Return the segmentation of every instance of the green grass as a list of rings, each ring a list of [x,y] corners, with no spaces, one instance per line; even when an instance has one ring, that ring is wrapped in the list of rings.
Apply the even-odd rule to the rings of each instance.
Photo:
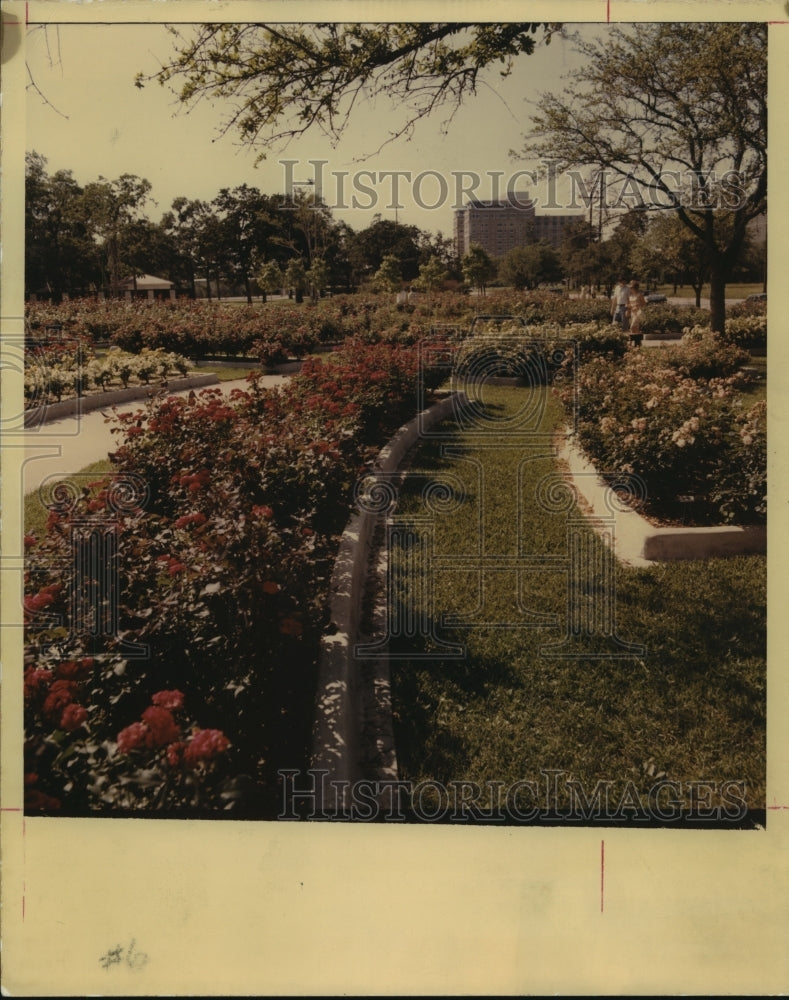
[[[38,490],[34,490],[24,496],[24,532],[40,539],[45,532],[48,510],[42,505]],[[94,462],[79,470],[76,475],[80,476],[87,475],[95,475],[97,479],[103,475],[111,472],[113,467],[107,459]]]
[[[220,382],[237,380],[246,378],[251,371],[260,371],[260,366],[242,366],[226,367],[217,365],[213,369],[209,363],[205,363],[205,367],[201,369],[195,370],[194,374],[204,374],[209,371],[215,373]]]
[[[465,644],[468,653],[463,659],[392,660],[394,718],[399,766],[403,780],[467,781],[539,781],[542,769],[559,769],[592,791],[597,780],[611,780],[620,788],[630,780],[645,794],[659,773],[676,782],[744,780],[749,808],[765,808],[765,657],[766,559],[759,557],[667,563],[640,570],[618,565],[613,586],[595,570],[584,579],[577,600],[591,607],[606,597],[615,601],[615,637],[645,647],[643,655],[603,659],[589,654],[617,652],[609,637],[581,635],[574,648],[577,659],[547,657],[545,646],[559,641],[568,628],[565,564],[518,574],[504,565],[504,556],[567,554],[568,513],[551,513],[535,499],[534,485],[555,467],[549,454],[524,463],[528,450],[507,447],[495,432],[482,450],[466,435],[448,425],[453,449],[442,456],[440,443],[423,443],[414,466],[428,475],[451,474],[463,484],[453,511],[434,516],[436,557],[455,556],[458,567],[434,573],[433,623],[449,613],[478,619],[478,624],[436,626],[439,638]],[[425,514],[424,475],[410,475],[398,514]],[[503,416],[521,405],[524,390],[499,389],[485,392],[495,413]],[[481,541],[495,566],[479,575],[472,557]],[[544,430],[562,418],[557,405],[548,397]],[[423,647],[411,640],[394,649],[404,656]],[[556,624],[538,625],[534,615],[554,615]],[[521,467],[521,500],[514,487]]]
[[[743,299],[750,295],[762,293],[765,289],[760,281],[755,283],[730,283],[726,285],[726,299]],[[656,291],[670,297],[695,298],[695,293],[691,285],[678,286],[675,293],[673,284],[664,284],[657,287]],[[710,297],[710,284],[703,284],[701,294],[702,300]]]

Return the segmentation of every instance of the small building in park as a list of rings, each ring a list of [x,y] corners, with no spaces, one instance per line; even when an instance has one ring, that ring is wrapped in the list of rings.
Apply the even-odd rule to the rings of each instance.
[[[150,300],[165,298],[173,299],[177,296],[175,283],[167,279],[148,274],[138,274],[125,279],[120,283],[119,288],[126,299],[130,300],[136,298],[146,298]]]

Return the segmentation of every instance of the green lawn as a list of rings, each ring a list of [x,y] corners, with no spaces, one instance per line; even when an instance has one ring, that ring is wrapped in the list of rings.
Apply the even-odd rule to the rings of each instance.
[[[203,374],[209,371],[215,373],[220,382],[232,381],[246,378],[251,371],[260,371],[260,366],[241,366],[227,367],[218,365],[212,368],[210,363],[206,362],[204,368],[196,370],[195,374]]]
[[[447,423],[448,441],[424,442],[413,463],[420,472],[453,477],[456,504],[444,514],[430,514],[423,493],[425,475],[411,474],[398,513],[406,517],[429,514],[435,531],[434,554],[445,566],[430,576],[435,588],[429,620],[438,624],[449,614],[478,620],[460,626],[436,625],[438,639],[466,645],[463,659],[441,658],[434,640],[406,640],[394,648],[401,656],[433,650],[436,659],[393,659],[392,668],[395,730],[400,778],[415,781],[503,782],[507,786],[522,779],[545,783],[540,773],[551,768],[583,783],[590,793],[598,781],[611,781],[620,790],[630,781],[645,795],[660,775],[679,783],[706,780],[717,782],[714,800],[724,781],[744,781],[749,809],[765,808],[766,559],[759,557],[667,563],[644,569],[617,567],[612,581],[604,576],[602,562],[583,575],[572,606],[591,613],[605,606],[615,617],[614,629],[583,629],[569,648],[575,658],[552,657],[547,646],[558,643],[569,627],[567,571],[568,521],[576,511],[552,513],[534,496],[537,482],[555,469],[550,453],[526,462],[530,449],[509,446],[494,432],[483,449],[468,434]],[[487,389],[490,412],[504,418],[523,405],[523,389]],[[560,557],[558,562],[518,574],[505,563],[517,555]],[[643,653],[617,658],[612,636],[644,647]],[[544,430],[562,419],[557,403],[547,395]],[[475,568],[479,546],[492,558],[486,571]],[[583,527],[572,537],[589,541],[589,528]],[[394,550],[395,566],[411,557]],[[539,616],[552,616],[555,624],[539,624]]]
[[[726,299],[743,299],[750,295],[763,293],[764,289],[762,282],[755,283],[730,283],[726,285]],[[695,293],[691,285],[678,286],[675,293],[673,284],[664,284],[657,287],[656,291],[670,297],[695,298]],[[710,291],[709,283],[702,286],[701,299],[709,299]]]
[[[40,539],[45,532],[48,511],[42,504],[38,490],[34,490],[24,496],[24,532]],[[87,475],[95,475],[97,480],[114,469],[108,459],[104,459],[90,464],[79,470],[74,474],[80,477]]]

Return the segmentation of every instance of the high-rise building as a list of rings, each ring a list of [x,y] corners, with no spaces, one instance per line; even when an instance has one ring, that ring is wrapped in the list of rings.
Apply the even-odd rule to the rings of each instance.
[[[546,214],[538,216],[534,203],[526,192],[511,192],[506,199],[492,200],[471,200],[463,208],[455,210],[454,231],[456,251],[461,258],[467,254],[472,245],[479,245],[493,258],[502,258],[512,249],[545,240],[557,249],[560,244],[564,227],[567,223],[584,217],[579,213],[571,215]]]

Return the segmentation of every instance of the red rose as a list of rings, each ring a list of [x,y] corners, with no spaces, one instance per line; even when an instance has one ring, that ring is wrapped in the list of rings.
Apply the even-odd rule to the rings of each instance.
[[[53,679],[53,675],[51,671],[43,669],[37,669],[31,667],[26,670],[24,674],[24,699],[28,701],[38,696],[49,689],[49,686]]]
[[[152,705],[172,711],[178,710],[183,707],[184,697],[183,693],[177,690],[163,691],[158,692],[152,696]]]
[[[92,657],[86,657],[78,661],[64,661],[57,665],[54,672],[56,677],[60,679],[75,681],[83,679],[90,675],[94,662]]]
[[[118,733],[117,740],[118,752],[126,754],[144,745],[147,732],[147,728],[142,722],[135,722]]]
[[[206,522],[206,516],[200,512],[184,515],[176,520],[174,523],[174,528],[180,528],[188,526],[192,524],[202,524]]]
[[[87,718],[87,712],[85,708],[75,703],[72,703],[67,706],[62,715],[60,725],[62,729],[72,732],[81,727]]]
[[[77,685],[70,681],[64,680],[56,680],[52,684],[42,709],[44,715],[51,719],[60,719],[64,709],[73,701]]]
[[[47,607],[53,603],[55,599],[53,594],[45,590],[41,590],[38,594],[25,597],[24,602],[25,610],[33,612],[41,610]]]
[[[184,750],[184,759],[186,763],[192,765],[201,761],[210,760],[219,754],[226,751],[230,745],[229,741],[221,731],[213,729],[198,730],[192,738]]]
[[[166,755],[168,763],[174,767],[180,766],[183,760],[184,751],[186,747],[186,743],[182,742],[176,742],[170,744],[167,748]]]
[[[180,735],[180,730],[173,717],[167,709],[157,706],[152,706],[145,710],[142,715],[143,722],[147,728],[147,733],[145,739],[146,746],[150,749],[157,749],[178,739]]]

